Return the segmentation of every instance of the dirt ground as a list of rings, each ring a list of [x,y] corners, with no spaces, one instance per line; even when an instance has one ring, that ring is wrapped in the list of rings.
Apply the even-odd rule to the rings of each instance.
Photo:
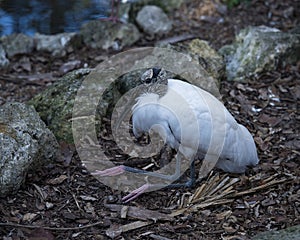
[[[34,173],[29,173],[26,182],[18,193],[5,198],[0,199],[0,235],[5,239],[109,239],[109,236],[119,239],[248,239],[262,231],[283,229],[300,223],[300,193],[299,180],[300,138],[300,126],[299,103],[300,97],[300,63],[263,74],[256,78],[249,79],[249,83],[223,82],[221,88],[224,104],[236,119],[248,128],[255,138],[261,163],[244,175],[230,175],[215,169],[203,183],[191,189],[166,189],[142,195],[132,202],[125,204],[120,200],[125,193],[113,190],[98,182],[82,165],[76,153],[70,162],[68,155],[63,162],[54,163]],[[215,7],[211,1],[192,1],[170,15],[174,22],[174,29],[166,38],[186,34],[192,34],[207,41],[216,49],[233,41],[235,35],[242,28],[252,25],[265,25],[278,28],[283,31],[287,31],[300,24],[300,2],[296,0],[252,0],[228,10],[221,7]],[[29,55],[15,56],[6,70],[0,70],[0,105],[10,101],[25,102],[47,87],[67,71],[85,66],[94,67],[115,52],[94,51],[84,47],[61,58],[54,58],[47,54],[35,52]],[[151,46],[160,39],[150,40],[144,37],[133,47],[144,46]],[[64,64],[75,60],[78,62],[70,68]],[[111,143],[103,147],[110,148]]]

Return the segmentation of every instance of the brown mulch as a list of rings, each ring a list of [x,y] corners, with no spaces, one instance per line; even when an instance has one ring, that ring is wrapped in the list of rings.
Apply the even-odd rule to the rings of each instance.
[[[125,193],[110,189],[97,181],[82,165],[75,153],[70,164],[66,156],[65,162],[54,163],[34,173],[29,173],[26,182],[18,193],[0,200],[0,235],[5,239],[106,239],[114,236],[118,239],[247,239],[259,232],[270,230],[277,230],[300,224],[300,189],[299,185],[300,133],[299,101],[300,97],[300,62],[296,65],[262,74],[255,79],[249,79],[249,83],[222,82],[221,91],[225,105],[238,121],[246,126],[255,137],[260,160],[260,164],[245,175],[232,175],[215,170],[199,185],[192,189],[167,189],[145,194],[128,204],[123,204],[120,199]],[[231,43],[236,32],[247,26],[264,24],[287,31],[300,24],[299,0],[273,0],[261,1],[257,0],[244,3],[230,10],[216,8],[211,1],[192,1],[173,14],[175,29],[165,38],[186,34],[192,34],[208,41],[217,49],[225,44]],[[8,68],[0,71],[0,105],[10,101],[25,102],[44,89],[67,71],[87,65],[94,67],[113,53],[82,48],[62,58],[53,58],[47,54],[35,53],[15,57]],[[135,46],[153,46],[154,41],[143,38]]]

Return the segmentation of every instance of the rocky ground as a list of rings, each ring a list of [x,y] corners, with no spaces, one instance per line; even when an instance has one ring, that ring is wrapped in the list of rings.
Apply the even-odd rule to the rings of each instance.
[[[205,181],[203,188],[158,191],[145,194],[129,204],[131,208],[124,210],[121,218],[119,209],[108,204],[121,204],[120,200],[124,193],[112,190],[96,181],[82,166],[76,154],[71,162],[67,161],[55,163],[36,173],[30,173],[25,184],[17,194],[0,200],[0,235],[7,239],[105,239],[109,236],[120,236],[116,239],[247,239],[262,231],[283,229],[300,223],[299,213],[300,205],[299,169],[300,147],[299,131],[300,63],[263,74],[245,83],[222,82],[221,91],[226,106],[239,122],[244,124],[255,136],[261,163],[244,176],[229,175],[215,170]],[[141,39],[135,46],[153,46],[157,40],[185,34],[190,34],[208,41],[215,49],[232,42],[236,33],[241,29],[250,25],[265,25],[278,28],[283,31],[287,31],[300,24],[299,0],[267,0],[252,0],[231,9],[216,8],[210,3],[214,1],[192,1],[170,15],[176,25],[170,34],[159,39]],[[55,58],[46,54],[36,53],[14,57],[8,68],[0,71],[0,105],[9,101],[25,102],[44,89],[69,70],[85,66],[94,67],[115,52],[96,51],[84,47],[61,58]],[[217,191],[213,191],[219,182],[224,182]],[[5,222],[12,222],[10,226],[1,226]],[[41,229],[34,226],[46,226]],[[253,111],[253,106],[260,111]],[[226,195],[231,190],[235,191]]]

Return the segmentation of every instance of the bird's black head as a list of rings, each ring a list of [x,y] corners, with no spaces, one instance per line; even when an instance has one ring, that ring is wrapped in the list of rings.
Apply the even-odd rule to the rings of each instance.
[[[150,93],[149,92],[158,94],[160,96],[164,96],[167,91],[168,85],[168,80],[166,71],[164,69],[156,67],[149,69],[145,72],[143,73],[141,77],[141,81],[146,88],[146,92]]]
[[[141,77],[141,81],[142,83],[147,85],[150,84],[158,83],[159,84],[167,84],[167,80],[166,73],[163,69],[156,67],[149,69],[145,72],[143,73]]]
[[[162,69],[160,68],[153,67],[155,68],[152,68],[153,73],[153,77],[156,78],[158,77],[160,72],[161,72]]]

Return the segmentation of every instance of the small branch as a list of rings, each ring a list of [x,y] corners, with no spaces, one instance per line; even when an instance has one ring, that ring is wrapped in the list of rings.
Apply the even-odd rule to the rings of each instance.
[[[41,228],[46,230],[61,231],[77,230],[89,228],[95,226],[104,224],[103,223],[103,221],[98,221],[100,222],[91,223],[93,224],[88,224],[83,226],[75,227],[51,227],[41,226],[27,225],[11,223],[0,223],[0,226],[4,226],[20,228],[36,229]]]

